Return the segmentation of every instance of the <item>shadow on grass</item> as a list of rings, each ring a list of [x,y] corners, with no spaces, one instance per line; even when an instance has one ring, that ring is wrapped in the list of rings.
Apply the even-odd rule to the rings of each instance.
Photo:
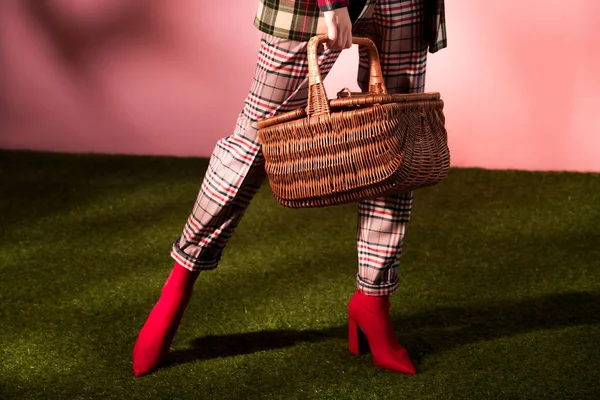
[[[207,336],[193,340],[190,349],[186,350],[175,351],[170,354],[167,362],[167,366],[202,360],[235,356],[290,347],[303,343],[318,342],[332,338],[339,338],[345,336],[345,326],[319,330],[307,330],[303,331],[293,330],[271,330],[215,336]]]
[[[393,322],[400,341],[407,349],[417,364],[429,354],[448,350],[462,345],[511,336],[534,331],[581,325],[600,324],[600,292],[571,292],[517,301],[495,302],[483,305],[466,306],[462,308],[441,308],[425,313],[393,318]],[[168,358],[166,366],[216,358],[229,357],[289,347],[302,343],[320,342],[329,339],[346,339],[346,325],[319,330],[274,330],[217,336],[207,336],[193,340],[190,349],[172,352]]]
[[[133,156],[86,154],[68,154],[27,151],[16,151],[0,150],[0,191],[3,195],[0,199],[0,215],[2,215],[3,235],[9,240],[13,230],[38,223],[48,216],[55,217],[78,208],[83,210],[92,205],[109,205],[117,198],[121,197],[125,198],[134,191],[145,188],[162,188],[163,193],[178,190],[183,184],[199,188],[200,180],[208,166],[208,158],[182,158],[151,156]],[[182,208],[190,208],[197,190],[193,188],[190,192],[188,204]]]

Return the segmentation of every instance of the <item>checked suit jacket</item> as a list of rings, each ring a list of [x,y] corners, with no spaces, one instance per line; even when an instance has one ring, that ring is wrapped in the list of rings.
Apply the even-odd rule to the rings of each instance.
[[[347,6],[349,1],[357,0],[259,0],[258,8],[253,24],[262,32],[281,38],[305,42],[317,34],[323,34],[327,32],[323,12]],[[422,0],[425,4],[425,19],[424,32],[429,48],[429,52],[434,53],[447,46],[444,0]],[[377,0],[362,0],[366,3],[361,15],[366,14],[375,4]]]

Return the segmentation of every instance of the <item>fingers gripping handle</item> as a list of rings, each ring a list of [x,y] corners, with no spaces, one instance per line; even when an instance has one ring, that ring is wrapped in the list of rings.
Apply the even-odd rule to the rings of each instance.
[[[328,35],[316,35],[309,41],[307,50],[308,62],[308,76],[309,82],[307,116],[323,114],[330,114],[330,109],[318,63],[318,51],[319,45],[327,41]],[[387,90],[383,78],[377,49],[374,43],[371,39],[364,37],[353,37],[352,42],[360,46],[366,47],[368,54],[370,72],[369,85],[369,94],[387,94]]]

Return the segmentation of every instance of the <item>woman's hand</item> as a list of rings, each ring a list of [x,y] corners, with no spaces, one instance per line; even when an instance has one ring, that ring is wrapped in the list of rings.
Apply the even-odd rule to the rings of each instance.
[[[352,46],[352,25],[347,7],[343,7],[335,10],[324,12],[325,21],[328,31],[328,36],[329,40],[325,43],[325,47],[330,50],[341,50],[349,48]]]

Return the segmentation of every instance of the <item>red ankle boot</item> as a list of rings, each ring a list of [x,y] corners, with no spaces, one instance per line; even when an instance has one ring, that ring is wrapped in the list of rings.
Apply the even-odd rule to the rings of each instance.
[[[193,287],[200,271],[190,271],[176,263],[163,287],[160,298],[153,308],[139,334],[133,350],[133,367],[134,375],[138,377],[147,373],[160,365],[168,353],[174,337],[193,292]]]
[[[358,355],[370,349],[373,356],[373,362],[378,367],[412,375],[416,372],[407,352],[398,342],[394,333],[389,312],[389,296],[368,296],[358,289],[351,299],[348,307],[349,323],[349,349],[351,353]]]

